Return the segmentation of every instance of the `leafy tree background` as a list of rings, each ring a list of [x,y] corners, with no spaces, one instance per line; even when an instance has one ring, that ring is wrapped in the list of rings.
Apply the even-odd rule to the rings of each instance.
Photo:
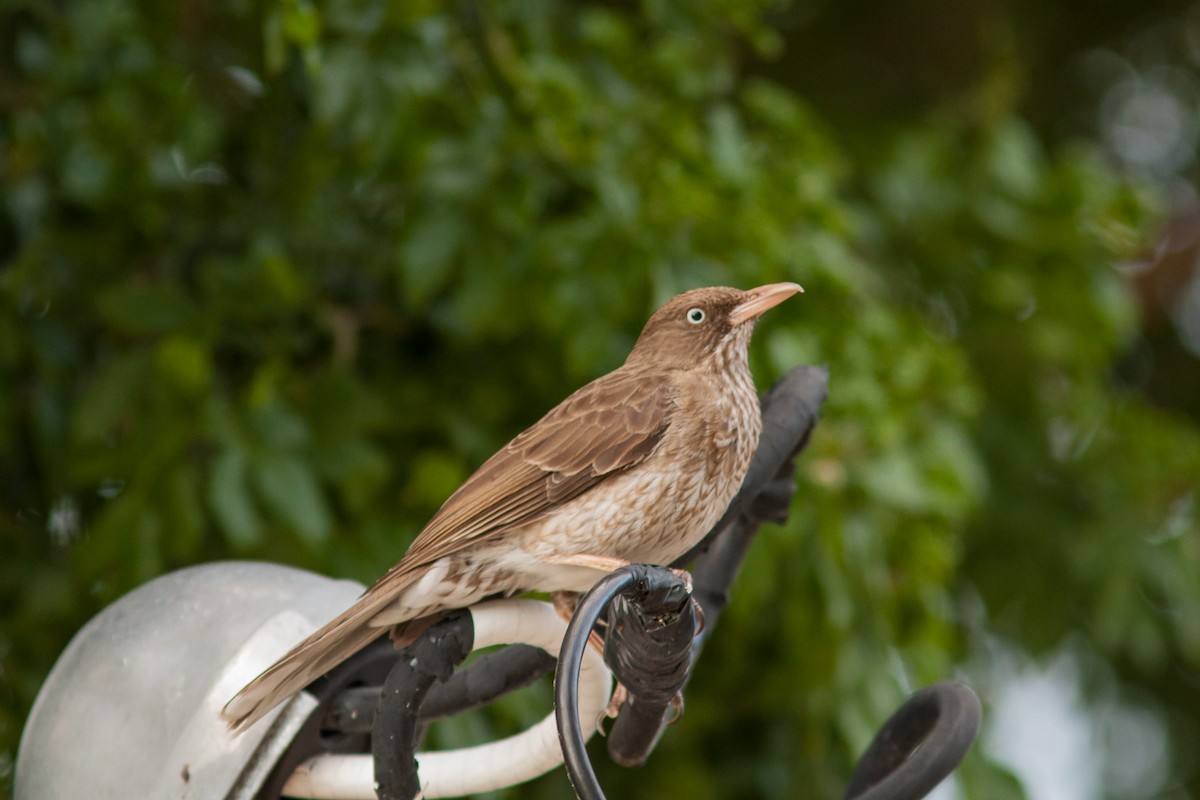
[[[1195,361],[1147,362],[1148,334],[1126,263],[1149,253],[1187,161],[1170,173],[1125,170],[1093,122],[1105,73],[1078,74],[1079,59],[1096,48],[1125,53],[1164,14],[1177,73],[1191,69],[1185,38],[1197,16],[1178,4],[867,2],[772,4],[728,0],[595,4],[545,2],[152,2],[3,0],[0,24],[0,795],[10,789],[19,729],[42,679],[74,631],[108,602],[164,571],[219,558],[269,559],[369,582],[397,559],[417,529],[477,463],[578,385],[619,364],[655,304],[694,285],[799,280],[807,290],[761,324],[752,359],[761,386],[798,361],[830,365],[831,399],[802,466],[790,523],[762,534],[688,694],[688,712],[641,771],[603,770],[613,797],[839,797],[852,762],[883,718],[916,686],[962,674],[985,695],[997,649],[1035,659],[1076,652],[1084,701],[1095,711],[1118,700],[1149,715],[1169,749],[1138,786],[1099,788],[1097,797],[1200,797],[1193,744],[1200,733],[1200,525],[1195,508],[1200,432],[1177,385]],[[476,741],[545,713],[547,692],[531,691],[495,713],[437,730],[440,742]],[[959,772],[962,797],[1021,798],[1023,788],[981,747]],[[568,797],[566,779],[556,772],[513,796]]]

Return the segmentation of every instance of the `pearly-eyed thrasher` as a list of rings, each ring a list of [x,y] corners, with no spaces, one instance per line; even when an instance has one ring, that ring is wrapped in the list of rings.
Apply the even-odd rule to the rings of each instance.
[[[651,316],[624,365],[579,389],[490,458],[445,503],[409,547],[402,560],[369,588],[353,606],[305,639],[228,701],[221,715],[239,731],[392,627],[394,636],[404,638],[404,628],[423,629],[429,618],[497,594],[510,595],[531,591],[585,593],[605,573],[625,563],[669,564],[696,544],[718,520],[741,485],[762,429],[759,404],[747,361],[747,349],[757,317],[802,289],[795,283],[776,283],[745,291],[724,287],[695,289],[671,299]]]

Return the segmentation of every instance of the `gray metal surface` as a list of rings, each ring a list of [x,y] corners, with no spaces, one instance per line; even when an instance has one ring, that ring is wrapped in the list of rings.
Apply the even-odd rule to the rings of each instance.
[[[232,735],[217,715],[226,700],[297,641],[352,604],[364,587],[271,563],[221,562],[186,569],[158,578],[111,604],[76,634],[43,684],[22,735],[15,771],[15,800],[165,798],[214,799],[250,797],[313,706],[306,694],[276,710],[240,736]]]

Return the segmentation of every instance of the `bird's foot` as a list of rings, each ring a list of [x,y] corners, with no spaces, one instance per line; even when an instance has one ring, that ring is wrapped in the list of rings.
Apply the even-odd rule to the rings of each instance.
[[[693,581],[690,572],[681,568],[668,568],[670,572],[682,581],[685,585],[690,596],[693,590]]]
[[[596,721],[596,731],[601,735],[605,737],[606,733],[604,726],[606,720],[613,719],[617,717],[621,707],[628,697],[628,691],[623,684],[618,682],[613,692],[607,705],[598,715]]]
[[[563,591],[554,591],[550,593],[550,599],[554,610],[560,618],[569,623],[574,614],[579,598],[579,594],[575,592]]]
[[[573,617],[579,597],[578,593],[562,591],[550,592],[551,603],[557,615],[566,622],[569,623]],[[589,644],[603,657],[604,651],[604,640],[597,631],[593,630],[589,633]],[[606,623],[602,620],[598,620],[596,624],[601,625]]]
[[[629,693],[625,686],[618,682],[607,705],[598,715],[596,721],[596,730],[601,736],[606,735],[605,721],[609,719],[615,719],[618,715],[622,706],[629,697]],[[668,706],[672,712],[665,725],[674,725],[683,717],[685,705],[683,692],[679,690],[671,700]]]
[[[685,584],[694,612],[696,619],[696,626],[694,634],[697,635],[705,629],[705,614],[702,606],[693,594],[693,582],[691,574],[687,570],[680,568],[667,568],[671,572]]]

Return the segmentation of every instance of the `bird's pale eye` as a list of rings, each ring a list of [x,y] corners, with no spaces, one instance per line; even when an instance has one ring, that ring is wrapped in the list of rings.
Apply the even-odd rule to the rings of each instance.
[[[686,314],[686,317],[689,322],[697,325],[703,322],[706,318],[706,312],[701,308],[695,307],[688,310]]]

